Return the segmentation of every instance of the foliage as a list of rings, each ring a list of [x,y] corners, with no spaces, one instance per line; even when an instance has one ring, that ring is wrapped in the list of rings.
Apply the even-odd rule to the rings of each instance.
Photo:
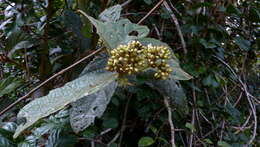
[[[259,137],[259,98],[260,94],[259,67],[259,49],[260,43],[259,36],[260,10],[258,1],[172,1],[166,0],[147,17],[145,16],[159,1],[149,0],[131,1],[127,2],[119,0],[49,0],[43,1],[1,0],[0,8],[0,111],[51,76],[100,48],[107,48],[93,58],[88,59],[62,74],[57,74],[56,78],[46,84],[12,109],[0,116],[0,146],[107,146],[170,146],[171,132],[167,109],[164,103],[165,98],[170,98],[173,125],[175,129],[175,142],[177,146],[260,146]],[[143,45],[164,46],[171,50],[174,54],[168,63],[173,70],[167,80],[157,80],[153,78],[154,70],[149,70],[132,75],[122,77],[105,69],[111,51],[121,45],[125,45],[134,40],[139,42]],[[183,44],[179,32],[184,36],[187,53],[185,53]],[[99,38],[103,40],[104,44],[98,44]],[[181,28],[176,27],[177,20]],[[139,22],[144,17],[144,21]]]

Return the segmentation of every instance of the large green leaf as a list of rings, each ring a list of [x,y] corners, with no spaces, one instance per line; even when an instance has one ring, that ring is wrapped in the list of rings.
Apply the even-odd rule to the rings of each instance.
[[[95,119],[95,117],[101,117],[107,106],[110,101],[110,100],[114,93],[117,86],[117,82],[110,82],[106,87],[102,89],[97,92],[76,101],[76,102],[72,103],[72,107],[70,113],[70,120],[72,129],[77,133],[83,130],[93,123]],[[86,74],[97,70],[100,69],[104,72],[109,72],[104,70],[105,67],[107,62],[107,58],[108,58],[106,54],[100,54],[102,55],[96,57],[93,61],[89,63],[83,71],[80,76],[84,76]]]
[[[70,115],[70,120],[72,129],[77,133],[83,130],[93,123],[96,117],[101,117],[106,109],[107,105],[109,104],[110,100],[114,93],[117,86],[117,84],[116,82],[112,82],[103,89],[91,95],[85,97],[73,103],[72,102],[72,107]]]
[[[121,14],[122,8],[122,6],[120,5],[116,5],[114,6],[113,6],[105,10],[99,15],[99,19],[106,22],[114,22],[118,20],[119,20]]]
[[[171,74],[172,78],[176,80],[188,80],[192,78],[193,77],[189,75],[189,74],[182,70],[182,68],[181,68],[178,60],[174,55],[173,53],[172,57],[173,58],[169,60],[169,63],[173,70],[173,72]],[[162,42],[159,40],[151,38],[141,38],[143,39],[138,39],[138,41],[139,41],[144,45],[148,45],[150,44],[156,46],[165,46],[169,48],[170,48],[167,44]]]
[[[149,33],[149,29],[145,26],[143,26],[132,23],[127,19],[123,19],[116,22],[102,22],[93,18],[94,17],[89,16],[85,14],[85,15],[91,22],[96,28],[99,35],[104,41],[107,47],[111,49],[113,49],[117,47],[118,45],[123,44],[127,44],[129,41],[138,39],[146,37]],[[131,33],[138,33],[135,35],[131,35]]]
[[[60,110],[72,102],[74,102],[79,99],[92,94],[102,89],[112,82],[115,81],[118,75],[114,73],[97,71],[95,72],[88,73],[70,82],[69,82],[64,86],[63,87],[52,90],[48,95],[41,98],[39,98],[31,102],[22,108],[18,114],[17,118],[26,118],[26,123],[22,124],[18,126],[14,135],[14,139],[15,138],[23,131],[29,127],[42,118],[46,117],[47,116]]]

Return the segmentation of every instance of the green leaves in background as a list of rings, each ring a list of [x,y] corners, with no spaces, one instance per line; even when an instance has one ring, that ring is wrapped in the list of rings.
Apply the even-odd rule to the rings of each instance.
[[[77,37],[79,39],[78,41],[82,50],[84,50],[90,47],[90,42],[91,42],[90,38],[92,34],[91,33],[92,28],[90,23],[87,23],[83,24],[79,15],[70,10],[65,10],[63,14],[63,19],[64,23],[68,30],[72,31]]]

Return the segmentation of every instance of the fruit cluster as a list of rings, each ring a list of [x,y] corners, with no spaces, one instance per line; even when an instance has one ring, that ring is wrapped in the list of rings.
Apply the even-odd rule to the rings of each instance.
[[[170,50],[166,47],[160,46],[151,46],[153,45],[143,46],[140,42],[136,41],[132,41],[126,45],[120,45],[115,49],[111,51],[111,56],[108,61],[106,68],[109,71],[114,71],[120,74],[121,75],[131,75],[149,68],[154,68],[156,69],[156,73],[154,75],[155,78],[164,80],[168,78],[169,74],[172,70],[167,62],[171,58],[171,54]]]
[[[120,45],[115,49],[111,51],[111,56],[108,61],[106,69],[109,71],[115,71],[122,75],[129,75],[134,74],[138,72],[145,66],[143,52],[143,46],[138,42],[134,41],[126,45]]]
[[[158,71],[154,74],[155,78],[162,79],[164,80],[168,78],[169,75],[172,70],[167,62],[171,57],[171,53],[169,49],[167,47],[161,46],[155,46],[147,45],[149,46],[145,49],[145,53],[144,53],[146,56],[147,62],[150,67],[158,69],[156,70]]]

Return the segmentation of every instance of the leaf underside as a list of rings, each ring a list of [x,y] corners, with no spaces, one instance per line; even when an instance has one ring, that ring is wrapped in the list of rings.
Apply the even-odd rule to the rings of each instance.
[[[98,72],[92,72],[78,78],[70,82],[69,82],[64,86],[63,87],[52,90],[48,95],[37,99],[31,102],[22,108],[18,114],[17,118],[26,118],[26,123],[22,124],[18,126],[14,135],[14,139],[15,138],[23,131],[34,124],[36,121],[60,110],[70,103],[75,101],[79,99],[94,93],[110,84],[111,82],[115,81],[118,75],[114,73],[96,71]]]
[[[107,105],[109,104],[110,100],[114,93],[117,86],[117,82],[114,81],[108,85],[103,89],[95,93],[88,96],[84,97],[73,103],[72,102],[72,107],[70,113],[70,121],[72,129],[77,133],[83,130],[93,123],[95,119],[95,117],[99,117],[100,118],[106,109]]]
[[[117,81],[116,83],[115,81],[110,83],[105,87],[97,92],[78,100],[76,102],[72,103],[72,107],[70,111],[70,121],[72,129],[77,133],[83,130],[93,123],[96,116],[97,117],[101,117],[107,106],[110,101],[110,100],[114,93],[117,86]],[[105,67],[107,62],[108,57],[106,54],[102,54],[94,58],[94,60],[90,62],[82,72],[80,76],[83,76],[88,73],[91,72],[95,71],[101,68],[103,72],[109,72],[104,70]]]

